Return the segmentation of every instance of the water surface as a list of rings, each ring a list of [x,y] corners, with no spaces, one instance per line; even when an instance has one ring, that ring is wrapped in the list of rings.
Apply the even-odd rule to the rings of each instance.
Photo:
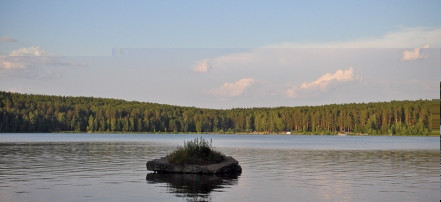
[[[202,135],[206,138],[212,139],[215,147],[228,155],[234,156],[243,168],[243,172],[236,176],[164,175],[159,175],[146,171],[145,162],[165,155],[178,145],[182,145],[184,140],[190,140],[199,136],[186,134],[174,135],[138,134],[134,135],[120,134],[0,134],[0,201],[184,201],[310,201],[438,201],[440,197],[440,158],[439,137],[407,137],[305,136],[241,135]]]

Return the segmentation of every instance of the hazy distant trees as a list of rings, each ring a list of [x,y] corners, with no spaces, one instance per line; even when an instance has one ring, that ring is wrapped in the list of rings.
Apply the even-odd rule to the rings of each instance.
[[[190,107],[182,107],[159,104],[122,101],[124,100],[81,97],[71,97],[30,95],[4,92],[0,92],[0,132],[51,132],[66,131],[89,132],[191,132],[202,133],[206,132],[225,133],[249,133],[253,132],[270,133],[289,131],[296,133],[321,134],[336,134],[342,132],[351,133],[374,134],[415,135],[430,135],[431,102],[426,100],[408,101],[399,101],[359,104],[334,104],[322,106],[259,108],[221,110],[205,109]]]

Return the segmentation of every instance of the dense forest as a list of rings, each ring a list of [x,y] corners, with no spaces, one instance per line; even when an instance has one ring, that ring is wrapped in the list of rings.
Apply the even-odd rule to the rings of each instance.
[[[332,134],[343,133],[376,135],[381,134],[406,135],[429,135],[431,131],[431,101],[426,100],[381,102],[375,103],[347,104],[335,104],[320,106],[287,107],[267,108],[239,108],[224,110],[206,109],[191,107],[184,107],[122,100],[85,97],[73,97],[34,95],[4,92],[0,92],[0,132],[64,132],[68,131],[85,132],[178,132],[189,133],[193,132],[202,133],[206,132],[213,133],[283,133],[288,131],[294,134]]]

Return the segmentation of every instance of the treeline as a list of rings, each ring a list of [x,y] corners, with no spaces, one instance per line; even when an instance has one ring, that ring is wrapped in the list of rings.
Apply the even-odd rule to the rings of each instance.
[[[33,95],[4,92],[0,92],[0,132],[56,132],[65,131],[88,132],[181,132],[185,133],[194,132],[201,133],[205,132],[224,133],[278,133],[288,131],[293,133],[326,134],[348,133],[359,134],[430,135],[431,113],[431,102],[427,100],[382,102],[362,104],[336,104],[321,106],[286,107],[268,108],[241,108],[225,110],[206,109],[191,107],[185,107],[111,99],[83,97],[72,97]]]

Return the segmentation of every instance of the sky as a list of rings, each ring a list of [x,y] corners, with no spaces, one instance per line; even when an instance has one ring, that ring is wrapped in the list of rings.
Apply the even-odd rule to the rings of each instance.
[[[90,96],[209,108],[264,107],[318,105],[337,103],[370,102],[397,100],[433,99],[439,97],[441,32],[441,1],[218,1],[10,1],[0,0],[0,91],[71,96]]]

